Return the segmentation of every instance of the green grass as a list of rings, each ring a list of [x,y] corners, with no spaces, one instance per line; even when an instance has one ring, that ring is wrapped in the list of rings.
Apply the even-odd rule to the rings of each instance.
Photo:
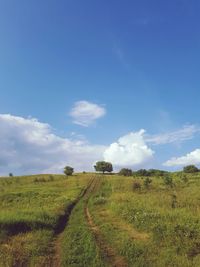
[[[166,185],[162,177],[151,177],[152,183],[146,188],[144,182],[145,178],[139,177],[124,177],[115,175],[96,176],[102,181],[96,192],[90,195],[88,206],[94,222],[107,244],[114,249],[117,254],[125,258],[130,267],[200,267],[200,197],[199,193],[200,185],[200,174],[187,174],[187,179],[183,181],[180,173],[170,174],[173,179],[173,185]],[[22,177],[4,178],[0,179],[0,267],[9,266],[32,266],[37,267],[50,266],[55,247],[55,239],[59,241],[61,267],[82,267],[87,266],[102,267],[107,266],[86,218],[85,213],[85,208],[87,204],[85,197],[81,198],[73,210],[65,229],[58,238],[56,231],[60,219],[69,207],[88,184],[93,174],[79,174],[69,178],[62,175],[42,175]],[[133,183],[137,183],[141,186],[134,187]]]
[[[144,188],[142,179],[137,179],[142,185],[141,190],[133,190],[132,184],[136,179],[116,176],[112,177],[108,176],[104,178],[103,186],[96,196],[90,202],[90,207],[96,223],[100,228],[108,243],[112,244],[117,250],[119,254],[125,256],[131,266],[176,266],[184,267],[189,266],[200,266],[200,230],[199,197],[200,177],[190,175],[188,184],[183,183],[174,174],[174,184],[173,188],[164,185],[162,178],[153,178],[153,182],[149,189]],[[173,194],[177,195],[175,208],[172,208]],[[132,229],[135,229],[135,238],[131,233]],[[144,234],[149,234],[149,238],[142,238]]]
[[[62,243],[62,266],[79,267],[77,266],[88,267],[86,266],[95,267],[106,267],[107,265],[102,261],[99,250],[96,244],[93,236],[85,218],[84,209],[84,201],[82,200],[76,207],[73,212],[67,228],[64,233]]]
[[[35,176],[8,178],[4,178],[0,180],[0,266],[25,266],[22,264],[29,264],[28,266],[38,259],[41,264],[41,258],[46,259],[51,252],[52,252],[51,243],[59,223],[59,219],[64,215],[69,205],[74,201],[87,185],[90,177],[85,174],[83,178],[81,175],[68,178],[62,175],[39,175]]]

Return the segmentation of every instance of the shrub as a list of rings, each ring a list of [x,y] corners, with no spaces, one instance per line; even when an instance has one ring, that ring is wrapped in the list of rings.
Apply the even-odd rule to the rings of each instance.
[[[53,175],[49,175],[49,181],[54,181],[54,176]]]
[[[188,182],[188,178],[187,175],[183,174],[181,174],[181,177],[180,177],[183,182],[186,183]]]
[[[183,169],[183,172],[188,173],[195,173],[199,171],[199,169],[194,165],[187,165],[189,166],[185,166]]]
[[[141,169],[139,170],[135,173],[139,176],[150,176],[150,173],[145,169]]]
[[[149,188],[149,187],[152,182],[152,180],[148,177],[146,178],[145,178],[144,182],[144,186],[145,188]]]
[[[132,187],[133,191],[138,190],[142,189],[141,188],[141,184],[138,182],[136,181],[134,182]]]
[[[172,208],[176,208],[177,204],[177,196],[174,194],[172,194],[171,197],[171,206]]]
[[[152,176],[164,176],[166,173],[167,172],[162,170],[156,169],[149,169],[148,171],[151,177]]]
[[[132,176],[132,174],[133,174],[131,169],[126,168],[122,168],[119,173],[119,175],[126,176]]]
[[[173,180],[171,176],[170,175],[166,175],[163,177],[164,183],[164,184],[168,186],[173,187]]]

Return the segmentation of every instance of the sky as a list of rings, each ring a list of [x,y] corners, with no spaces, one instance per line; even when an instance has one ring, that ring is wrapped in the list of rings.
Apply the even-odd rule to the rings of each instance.
[[[115,171],[125,166],[134,170],[141,168],[156,168],[170,170],[178,170],[189,164],[194,164],[200,167],[200,125],[199,116],[200,78],[199,74],[200,64],[200,19],[199,15],[200,5],[199,0],[171,0],[167,1],[155,0],[95,0],[50,0],[46,1],[32,0],[27,1],[1,0],[0,7],[0,176],[12,172],[16,174],[47,173],[60,173],[66,165],[74,166],[75,171],[91,171],[95,162],[100,160],[112,161]]]

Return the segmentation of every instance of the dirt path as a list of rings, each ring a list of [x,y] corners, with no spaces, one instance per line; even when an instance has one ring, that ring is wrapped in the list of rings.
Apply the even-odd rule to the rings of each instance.
[[[117,252],[108,244],[107,243],[102,235],[100,230],[98,226],[94,224],[92,217],[89,211],[88,205],[89,199],[92,195],[93,194],[98,191],[98,189],[100,186],[101,182],[101,178],[97,178],[93,181],[93,185],[90,188],[90,189],[85,196],[86,200],[85,209],[85,215],[89,226],[94,236],[96,243],[98,246],[100,250],[102,256],[104,260],[109,266],[118,267],[127,267],[128,265],[124,258],[117,254]]]
[[[101,177],[92,177],[87,187],[80,195],[70,206],[61,220],[56,231],[55,238],[53,245],[54,249],[54,254],[51,261],[48,265],[50,267],[61,267],[61,246],[63,234],[64,231],[67,226],[69,220],[72,212],[74,208],[78,203],[82,199],[85,203],[84,211],[85,213],[85,217],[92,232],[94,236],[97,245],[101,253],[103,259],[109,266],[118,267],[127,267],[128,265],[123,257],[119,256],[115,250],[109,245],[107,243],[103,237],[99,228],[94,223],[91,215],[89,211],[88,204],[90,197],[96,192],[98,192],[98,190],[101,185]]]
[[[67,226],[69,220],[72,212],[74,208],[78,203],[81,199],[83,199],[85,195],[88,195],[88,192],[91,191],[91,187],[95,178],[91,178],[91,179],[88,185],[81,193],[76,200],[72,202],[70,206],[69,205],[64,215],[60,217],[58,224],[55,231],[55,235],[53,245],[53,250],[54,252],[52,257],[51,258],[50,262],[48,262],[48,267],[61,267],[61,246],[63,234],[64,231]]]

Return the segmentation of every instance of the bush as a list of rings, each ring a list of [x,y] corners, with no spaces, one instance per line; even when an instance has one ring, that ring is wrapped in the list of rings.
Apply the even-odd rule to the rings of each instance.
[[[166,173],[167,172],[162,170],[156,169],[149,169],[148,171],[151,177],[152,176],[164,176]]]
[[[133,191],[138,190],[142,189],[141,188],[141,184],[140,183],[135,181],[136,182],[134,182],[132,187]]]
[[[49,175],[49,181],[54,181],[54,176],[53,175]]]
[[[173,187],[173,180],[171,176],[170,175],[166,175],[163,177],[164,183],[164,184],[168,186]]]
[[[177,196],[174,194],[172,194],[171,197],[171,206],[172,208],[176,208],[177,204]]]
[[[182,182],[187,183],[188,182],[188,178],[186,174],[181,174],[181,177],[180,177],[182,181]]]
[[[119,175],[126,176],[132,176],[132,174],[133,174],[131,169],[126,168],[122,168],[119,173]]]
[[[188,173],[196,173],[200,170],[194,165],[187,165],[189,166],[185,166],[183,169],[183,172]]]
[[[139,176],[150,176],[149,170],[148,172],[146,169],[141,169],[139,170],[135,173]]]
[[[144,186],[145,188],[149,188],[149,187],[152,182],[152,180],[148,177],[146,178],[145,178],[144,182]]]

